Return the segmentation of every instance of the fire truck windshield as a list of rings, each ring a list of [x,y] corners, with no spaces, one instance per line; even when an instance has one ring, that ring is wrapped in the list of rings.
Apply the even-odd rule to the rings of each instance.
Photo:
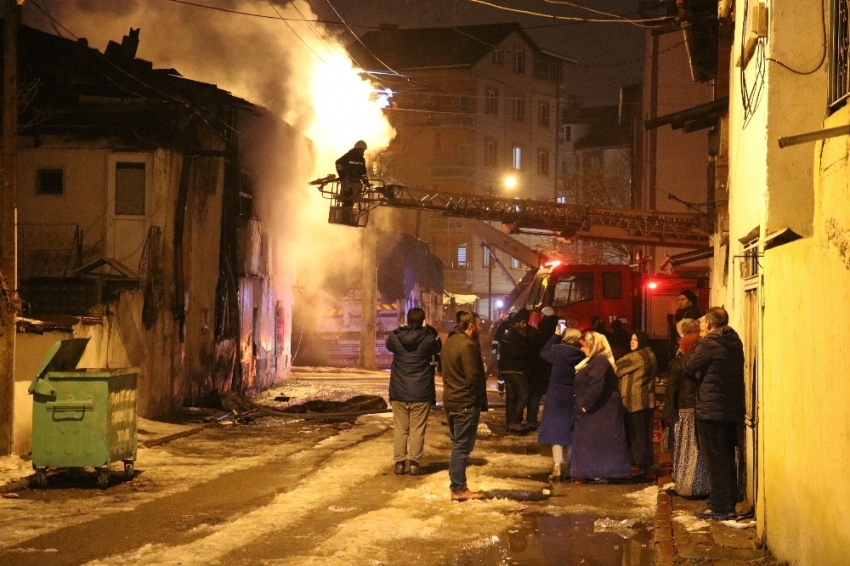
[[[559,278],[554,289],[554,296],[552,302],[552,307],[568,307],[577,303],[594,299],[594,277],[593,273],[574,273],[576,274],[564,275]]]

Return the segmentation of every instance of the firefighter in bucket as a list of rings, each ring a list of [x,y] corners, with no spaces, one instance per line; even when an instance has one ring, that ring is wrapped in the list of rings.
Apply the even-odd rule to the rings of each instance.
[[[368,186],[367,171],[364,154],[367,147],[366,141],[360,140],[355,143],[354,147],[336,161],[336,169],[340,184],[340,193],[339,200],[342,207],[341,216],[342,223],[357,227],[359,223],[359,211],[354,210],[355,203],[360,201],[364,186]]]

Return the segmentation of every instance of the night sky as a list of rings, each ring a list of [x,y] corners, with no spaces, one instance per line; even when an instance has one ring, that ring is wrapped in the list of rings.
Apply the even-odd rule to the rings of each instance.
[[[466,0],[307,0],[320,19],[339,22],[341,17],[355,33],[361,35],[382,23],[396,24],[400,27],[433,27],[513,22],[519,22],[542,48],[577,60],[580,66],[567,76],[567,90],[587,106],[618,102],[620,86],[640,81],[646,29],[626,23],[579,23],[558,21],[548,18],[512,13]],[[64,23],[73,22],[72,27],[86,27],[70,16],[88,13],[110,13],[128,26],[134,25],[132,14],[139,7],[167,12],[178,7],[197,11],[200,20],[214,12],[200,7],[188,7],[173,0],[34,0],[24,4],[24,22],[49,32],[56,33],[41,11],[45,10]],[[563,16],[597,18],[602,17],[581,9],[556,4],[557,0],[492,0],[493,4]],[[639,17],[636,12],[638,0],[575,0],[584,6],[629,17]],[[196,4],[263,13],[273,13],[267,1],[244,2],[239,0],[190,0]],[[351,32],[342,25],[329,23],[328,28],[337,32],[344,44],[354,40]],[[90,36],[95,33],[90,29],[76,29],[75,34]],[[233,15],[234,22],[245,23],[244,16]],[[287,5],[284,0],[273,0],[279,6]]]
[[[581,23],[559,22],[546,18],[511,13],[465,0],[311,0],[311,4],[320,17],[330,20],[339,20],[330,5],[334,8],[358,35],[369,30],[365,27],[384,23],[395,24],[401,27],[433,27],[490,23],[519,22],[544,49],[575,59],[581,64],[580,75],[568,78],[568,90],[578,95],[584,104],[590,106],[602,103],[614,103],[619,99],[619,86],[641,81],[641,59],[644,55],[645,29],[625,23]],[[567,16],[600,17],[583,10],[547,3],[542,0],[493,0],[495,4],[534,11]],[[636,12],[637,0],[578,0],[577,3],[599,10],[635,17],[639,17]]]

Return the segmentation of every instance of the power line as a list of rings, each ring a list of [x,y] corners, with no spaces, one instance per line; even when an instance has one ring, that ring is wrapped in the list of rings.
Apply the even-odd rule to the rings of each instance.
[[[264,19],[282,19],[286,21],[309,21],[302,18],[289,18],[256,13],[224,8],[215,6],[182,0],[167,0],[167,1],[199,8],[239,15]],[[343,25],[343,22],[318,19],[313,19],[309,22],[338,25]],[[351,24],[352,26],[370,29],[381,29],[377,26],[372,26],[357,24]]]
[[[267,2],[271,7],[277,15],[280,20],[284,22],[289,29],[308,49],[312,54],[324,64],[328,65],[325,60],[302,38],[289,22],[288,20],[283,18],[283,17],[278,10],[271,0],[267,0]]]
[[[626,23],[643,27],[654,27],[654,24],[659,24],[670,20],[671,17],[648,18],[644,19],[588,18],[550,14],[505,6],[485,0],[467,0],[470,2],[487,6],[496,9],[509,12],[558,20],[580,23]]]
[[[333,5],[330,0],[326,0],[327,3],[349,31],[363,48],[387,69],[396,75],[409,81],[411,80],[403,76],[392,68],[369,49],[345,21]]]

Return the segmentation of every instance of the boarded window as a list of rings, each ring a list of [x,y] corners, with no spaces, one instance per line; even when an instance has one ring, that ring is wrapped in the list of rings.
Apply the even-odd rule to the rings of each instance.
[[[145,186],[146,172],[144,163],[134,163],[120,162],[116,164],[115,185],[115,215],[136,216],[145,214]]]

